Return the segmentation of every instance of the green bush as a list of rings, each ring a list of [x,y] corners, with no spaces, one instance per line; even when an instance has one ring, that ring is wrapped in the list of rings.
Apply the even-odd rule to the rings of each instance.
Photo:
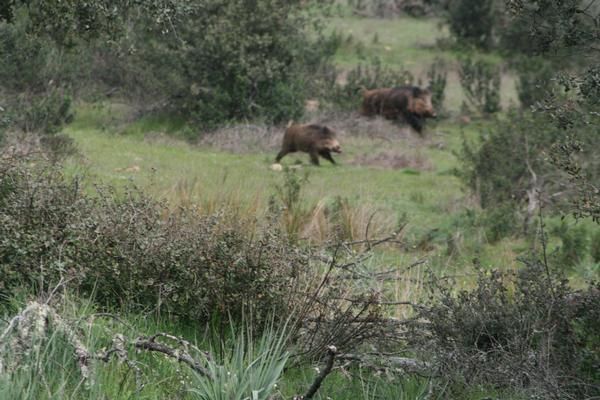
[[[519,59],[516,65],[516,70],[518,75],[517,86],[517,91],[521,106],[525,108],[530,107],[543,100],[552,93],[553,85],[552,79],[555,74],[555,70],[549,62],[539,57],[528,57]]]
[[[445,91],[447,83],[447,68],[444,59],[436,59],[427,72],[428,86],[432,93],[432,102],[434,109],[438,111],[438,115],[442,112],[445,95]]]
[[[74,55],[62,51],[54,45],[52,41],[44,37],[34,35],[30,33],[32,21],[26,7],[12,9],[11,22],[0,22],[0,62],[0,94],[4,95],[1,102],[0,120],[1,130],[23,132],[40,136],[40,143],[52,158],[59,158],[66,154],[73,154],[74,145],[71,139],[59,134],[61,127],[73,119],[72,102],[69,88],[73,83],[74,70],[78,69],[72,63]]]
[[[594,234],[592,235],[591,240],[591,255],[594,262],[599,263],[600,263],[600,230],[596,230]]]
[[[282,311],[293,292],[290,286],[307,269],[307,260],[302,250],[291,248],[276,227],[268,227],[253,236],[246,234],[241,221],[230,221],[222,214],[199,216],[192,209],[182,209],[176,213],[170,212],[164,204],[153,200],[134,188],[129,188],[119,195],[114,189],[98,187],[94,196],[83,193],[80,180],[63,177],[58,167],[40,165],[32,169],[18,162],[15,166],[5,162],[0,167],[0,276],[2,298],[22,284],[42,293],[63,279],[83,295],[95,295],[95,300],[104,305],[145,308],[197,320],[208,320],[216,312],[222,315],[229,314],[237,320],[244,309],[259,318],[265,313]]]
[[[343,351],[350,351],[380,330],[385,322],[377,293],[372,287],[376,282],[362,282],[360,286],[349,288],[346,281],[338,277],[348,275],[348,265],[365,268],[361,260],[340,254],[325,265],[322,256],[328,253],[324,250],[312,258],[314,248],[292,244],[275,212],[262,221],[248,220],[226,210],[207,215],[201,215],[193,204],[172,210],[164,203],[154,200],[134,187],[116,188],[96,185],[95,189],[75,178],[66,178],[58,166],[31,159],[19,163],[12,159],[0,163],[0,304],[18,289],[25,289],[28,294],[45,294],[54,289],[58,283],[104,308],[151,312],[161,317],[175,317],[181,320],[201,323],[230,320],[237,322],[250,314],[258,331],[268,323],[278,323],[294,316],[292,333],[304,355],[321,355],[326,346],[333,344]],[[294,209],[299,201],[297,181],[289,184],[285,199]],[[315,315],[322,319],[323,323],[313,324]],[[343,296],[356,297],[349,304]],[[275,314],[276,321],[269,320]]]
[[[494,25],[496,16],[495,12],[495,0],[457,0],[449,3],[447,18],[451,33],[461,42],[473,45],[483,49],[488,49],[492,46],[493,42]]]
[[[556,254],[556,263],[562,267],[573,267],[580,263],[586,256],[588,252],[588,232],[584,225],[579,225],[571,228],[564,220],[560,225],[553,230],[553,233],[560,238],[561,243]]]
[[[600,66],[593,66],[588,69],[582,80],[580,87],[580,94],[586,101],[590,106],[592,106],[600,104]]]
[[[329,79],[318,90],[319,96],[328,103],[338,108],[346,110],[357,109],[362,100],[361,93],[361,89],[368,89],[392,87],[413,83],[414,78],[410,72],[403,70],[395,70],[383,66],[379,58],[375,58],[364,64],[360,64],[348,72],[345,85],[340,85],[336,83],[337,71],[329,72]]]
[[[491,114],[500,111],[500,90],[501,78],[499,68],[493,64],[482,59],[475,60],[470,57],[465,57],[460,62],[459,76],[462,89],[465,96],[471,105],[479,112],[485,114]]]
[[[491,243],[494,243],[517,232],[519,228],[519,221],[517,216],[515,204],[508,202],[499,205],[495,207],[484,210],[483,216],[481,222],[485,230],[487,240]]]
[[[147,68],[153,76],[167,79],[157,83],[164,89],[171,108],[191,117],[200,125],[210,128],[227,121],[259,118],[275,123],[299,118],[302,114],[307,92],[305,83],[328,57],[333,55],[335,39],[329,39],[320,33],[320,28],[315,29],[317,35],[309,35],[308,30],[313,28],[316,16],[302,9],[300,0],[260,0],[256,2],[211,0],[203,6],[195,8],[174,26],[176,35],[164,35],[160,32],[148,31],[141,28],[136,34],[135,48],[139,51],[131,57],[132,67]],[[156,84],[159,79],[149,79],[148,84]],[[148,87],[149,91],[155,92],[154,87]]]
[[[456,293],[452,281],[434,279],[429,305],[419,308],[408,337],[420,354],[426,354],[438,374],[459,385],[488,385],[498,388],[524,389],[534,398],[551,398],[572,399],[599,396],[600,389],[596,383],[600,374],[595,366],[600,360],[600,354],[597,350],[599,322],[596,318],[600,312],[600,293],[594,284],[583,292],[576,292],[568,286],[567,280],[537,261],[525,261],[525,265],[517,273],[478,270],[479,279],[475,288]]]
[[[470,189],[479,196],[481,206],[485,209],[497,206],[506,203],[521,204],[527,200],[527,192],[531,187],[534,178],[530,171],[535,171],[537,179],[555,171],[543,155],[543,151],[549,149],[554,142],[562,137],[562,132],[543,116],[512,110],[508,115],[506,120],[499,121],[492,130],[481,134],[480,143],[475,145],[469,143],[465,140],[463,144],[463,149],[459,156],[461,163],[459,175]],[[536,181],[542,191],[552,193],[560,183],[555,180]]]

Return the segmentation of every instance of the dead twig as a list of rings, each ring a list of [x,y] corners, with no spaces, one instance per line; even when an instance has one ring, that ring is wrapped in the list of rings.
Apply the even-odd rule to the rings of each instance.
[[[321,370],[308,390],[305,395],[300,397],[296,397],[297,400],[305,400],[312,399],[320,387],[322,383],[327,376],[331,371],[333,367],[335,358],[337,353],[337,350],[335,346],[328,346],[326,366]]]

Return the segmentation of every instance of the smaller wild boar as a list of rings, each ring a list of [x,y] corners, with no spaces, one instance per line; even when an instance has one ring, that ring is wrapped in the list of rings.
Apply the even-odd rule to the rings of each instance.
[[[299,151],[309,153],[312,164],[319,165],[319,155],[335,164],[335,162],[331,155],[332,152],[341,153],[341,148],[336,136],[335,132],[326,126],[315,124],[308,124],[304,125],[296,124],[288,127],[285,132],[281,149],[276,158],[277,164],[286,154]]]

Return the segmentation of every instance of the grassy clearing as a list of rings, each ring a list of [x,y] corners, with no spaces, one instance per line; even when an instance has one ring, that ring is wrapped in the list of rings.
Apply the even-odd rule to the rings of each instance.
[[[96,121],[85,122],[89,112],[83,107],[76,120],[66,131],[76,140],[81,152],[83,161],[75,159],[68,164],[69,171],[85,173],[109,183],[133,181],[137,185],[148,188],[156,195],[171,200],[197,201],[209,211],[232,202],[258,210],[264,210],[276,184],[281,181],[281,174],[269,169],[276,150],[270,152],[234,154],[213,149],[195,147],[174,139],[146,139],[140,135],[125,135],[95,128]],[[394,137],[384,140],[348,135],[344,141],[344,154],[338,157],[340,165],[334,166],[326,162],[319,168],[309,166],[306,154],[292,155],[282,161],[289,167],[301,161],[301,174],[308,173],[309,181],[303,192],[304,201],[309,204],[326,203],[337,197],[344,198],[354,204],[367,204],[373,211],[380,210],[395,219],[406,213],[411,221],[420,221],[411,228],[415,233],[449,223],[447,215],[440,220],[440,212],[458,202],[463,196],[458,180],[449,173],[455,161],[450,149],[441,150],[436,144],[451,142],[450,147],[455,148],[454,129],[452,133],[438,133],[430,142],[431,147],[421,145],[418,138],[405,139]],[[409,161],[415,157],[425,159],[429,166],[425,171],[411,165],[395,169],[388,168],[384,159],[383,165],[370,165],[365,156],[380,154],[401,155]],[[156,125],[146,131],[149,136],[162,127]],[[141,131],[137,127],[128,129]]]

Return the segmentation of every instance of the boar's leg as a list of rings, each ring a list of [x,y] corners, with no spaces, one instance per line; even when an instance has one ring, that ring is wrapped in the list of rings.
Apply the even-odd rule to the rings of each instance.
[[[282,158],[289,152],[285,150],[281,150],[278,154],[275,161],[278,163],[279,163]]]
[[[418,133],[422,133],[423,126],[423,122],[420,116],[417,115],[413,113],[408,113],[406,117],[406,119],[409,125],[415,129]]]
[[[317,165],[317,166],[320,165],[319,161],[318,154],[316,151],[312,151],[308,154],[310,154],[310,159],[312,164]]]
[[[336,164],[335,160],[333,159],[329,150],[323,149],[325,150],[321,150],[319,153],[322,157],[329,161],[333,164]]]

